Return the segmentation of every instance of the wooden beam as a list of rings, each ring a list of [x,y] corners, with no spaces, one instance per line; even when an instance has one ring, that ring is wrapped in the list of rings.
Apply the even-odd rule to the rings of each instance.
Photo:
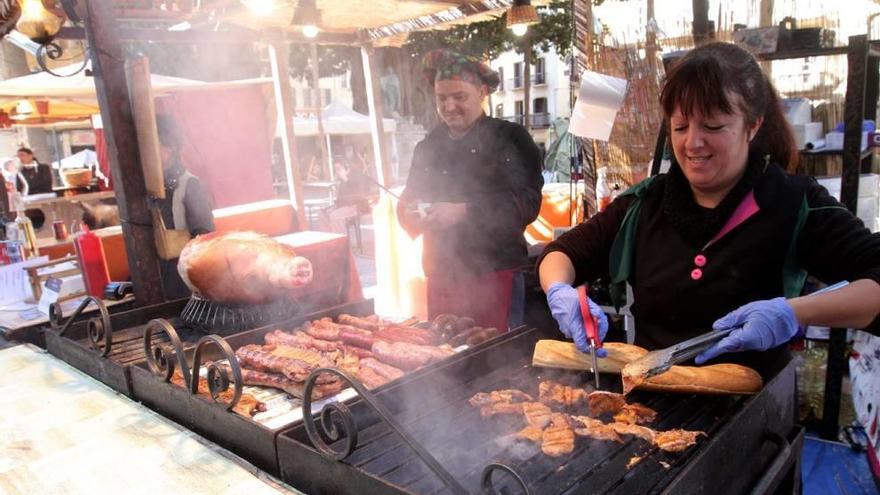
[[[712,36],[709,25],[709,4],[708,0],[693,0],[693,16],[692,33],[695,46],[699,46],[710,41]]]
[[[376,166],[377,180],[384,186],[389,187],[393,184],[390,172],[390,164],[388,152],[384,137],[384,128],[381,95],[378,90],[379,86],[378,69],[375,58],[374,48],[364,46],[361,50],[366,87],[368,104],[370,112],[375,168]]]
[[[239,44],[261,42],[272,43],[284,41],[295,43],[312,43],[334,45],[357,45],[359,38],[355,33],[338,33],[322,31],[315,39],[307,38],[300,33],[292,31],[288,32],[273,31],[259,32],[243,28],[219,31],[190,29],[185,31],[171,31],[159,28],[117,28],[117,39],[122,42],[138,42],[149,41],[161,43],[181,43],[190,44],[199,43],[222,44]],[[82,27],[67,26],[61,28],[55,39],[70,40],[84,40],[86,35]]]
[[[124,64],[125,60],[116,30],[116,21],[111,4],[104,0],[86,0],[88,15],[86,29],[97,95],[107,142],[113,181],[118,204],[127,257],[133,283],[137,307],[161,303],[164,299],[160,276],[160,267],[153,234],[151,217],[147,204],[144,174],[141,167],[137,136],[131,109]]]
[[[293,124],[293,106],[288,65],[289,54],[286,44],[280,42],[269,45],[270,63],[272,71],[273,84],[276,108],[282,126],[282,153],[287,171],[287,183],[290,200],[295,206],[297,214],[298,228],[306,231],[308,227],[305,211],[302,189],[302,181],[298,164],[295,135]]]

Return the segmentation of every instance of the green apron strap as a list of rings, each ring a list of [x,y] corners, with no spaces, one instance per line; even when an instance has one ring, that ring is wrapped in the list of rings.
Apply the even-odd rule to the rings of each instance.
[[[611,282],[609,286],[609,292],[614,305],[617,310],[626,305],[626,283],[631,274],[636,238],[636,230],[641,204],[641,199],[648,187],[655,177],[652,176],[626,190],[621,196],[634,195],[636,198],[628,208],[611,248],[609,259]]]
[[[847,210],[842,206],[827,206],[810,208],[805,194],[804,194],[788,250],[783,265],[783,290],[786,298],[791,298],[800,296],[802,292],[808,273],[797,261],[797,246],[799,237],[808,217],[810,212],[826,209],[840,209]]]

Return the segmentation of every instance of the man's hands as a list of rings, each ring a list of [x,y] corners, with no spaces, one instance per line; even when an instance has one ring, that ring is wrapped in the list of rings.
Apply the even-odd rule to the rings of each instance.
[[[451,227],[465,220],[467,209],[466,203],[459,203],[440,202],[433,203],[428,207],[425,217],[420,221],[426,229],[435,230],[439,230]]]

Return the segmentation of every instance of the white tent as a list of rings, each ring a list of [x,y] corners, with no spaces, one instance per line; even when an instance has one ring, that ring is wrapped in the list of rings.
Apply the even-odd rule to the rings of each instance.
[[[86,68],[69,77],[59,77],[46,72],[40,72],[28,75],[0,81],[0,102],[25,98],[32,99],[64,99],[96,104],[97,99],[94,78],[90,74],[90,61]],[[158,95],[166,92],[191,89],[198,89],[256,84],[270,84],[272,79],[264,78],[212,83],[189,79],[152,74],[151,79],[153,93]],[[62,75],[71,74],[81,67],[81,62],[52,70]]]
[[[355,111],[340,103],[333,102],[327,105],[322,112],[322,121],[325,135],[371,134],[371,118]],[[307,118],[298,116],[294,118],[294,132],[297,137],[314,136],[318,134],[318,117],[313,115]],[[396,125],[395,120],[388,118],[383,118],[383,126],[386,133],[394,132]]]
[[[56,169],[78,168],[82,168],[98,164],[97,156],[96,152],[90,149],[86,149],[58,161],[52,162],[52,167]]]

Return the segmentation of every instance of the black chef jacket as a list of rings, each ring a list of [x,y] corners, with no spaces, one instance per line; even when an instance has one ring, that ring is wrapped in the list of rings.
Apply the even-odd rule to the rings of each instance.
[[[480,118],[468,134],[459,139],[451,139],[446,124],[441,124],[416,146],[408,179],[402,198],[408,201],[432,203],[437,202],[467,203],[467,217],[465,221],[442,231],[424,232],[423,268],[428,277],[450,272],[482,274],[519,267],[528,262],[524,230],[538,215],[542,198],[541,189],[543,184],[541,152],[523,125],[484,116]],[[418,232],[402,218],[402,226],[413,235]]]
[[[783,295],[783,265],[791,247],[797,262],[812,275],[827,283],[868,278],[880,282],[880,234],[871,234],[862,223],[811,178],[789,176],[777,165],[770,165],[756,180],[753,190],[760,211],[704,250],[704,245],[687,241],[675,227],[661,207],[667,175],[657,176],[645,191],[638,219],[633,260],[634,264],[629,281],[633,288],[634,300],[631,310],[635,319],[636,344],[651,349],[664,348],[710,330],[715,320],[742,305]],[[571,259],[576,269],[575,286],[607,275],[609,271],[609,252],[626,213],[636,197],[628,195],[617,199],[605,210],[570,231],[548,246],[546,252],[561,251]],[[810,209],[806,221],[792,247],[792,235],[805,194]],[[700,253],[706,258],[701,277],[695,280],[691,275],[696,266],[695,259]]]
[[[24,164],[21,168],[21,173],[27,181],[29,186],[28,193],[32,195],[37,194],[53,192],[52,175],[51,168],[47,165],[34,161],[36,168]]]

